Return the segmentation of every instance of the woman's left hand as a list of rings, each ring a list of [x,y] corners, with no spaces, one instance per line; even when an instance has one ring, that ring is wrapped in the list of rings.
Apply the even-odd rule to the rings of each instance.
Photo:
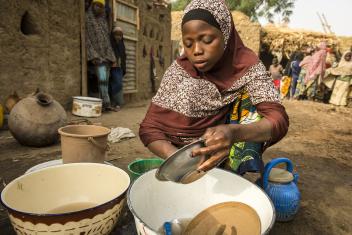
[[[225,125],[219,125],[215,127],[208,128],[203,136],[205,143],[206,147],[201,148],[197,149],[192,152],[192,156],[194,157],[211,156],[197,168],[202,171],[207,171],[217,166],[228,156],[232,146],[235,141],[235,129],[234,131],[236,125],[229,125],[223,124]]]

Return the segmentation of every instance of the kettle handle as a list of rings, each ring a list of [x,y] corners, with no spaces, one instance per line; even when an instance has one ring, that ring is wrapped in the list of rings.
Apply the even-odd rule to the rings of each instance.
[[[286,163],[286,170],[292,173],[293,171],[293,163],[287,158],[276,158],[267,163],[265,166],[263,178],[263,187],[265,190],[268,184],[268,181],[270,173],[273,167],[281,163]]]

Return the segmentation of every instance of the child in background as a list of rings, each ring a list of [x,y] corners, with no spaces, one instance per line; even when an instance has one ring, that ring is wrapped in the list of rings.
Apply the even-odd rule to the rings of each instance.
[[[279,92],[280,88],[280,82],[282,78],[282,76],[283,68],[281,64],[279,64],[278,60],[275,56],[272,61],[272,65],[270,65],[269,70],[269,71],[274,82],[275,87]]]

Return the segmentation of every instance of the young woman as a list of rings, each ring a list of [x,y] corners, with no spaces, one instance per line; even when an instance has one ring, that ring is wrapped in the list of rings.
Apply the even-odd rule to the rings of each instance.
[[[192,0],[185,10],[182,22],[182,38],[184,46],[184,53],[167,70],[157,93],[154,97],[145,118],[140,127],[140,137],[142,141],[152,152],[161,157],[167,158],[179,148],[201,137],[205,139],[206,147],[194,151],[192,156],[210,155],[209,159],[199,166],[198,170],[206,171],[216,166],[227,158],[226,166],[236,172],[241,174],[247,171],[258,171],[262,168],[261,154],[263,149],[277,142],[286,134],[288,127],[288,117],[279,99],[278,94],[270,77],[254,52],[245,47],[235,28],[231,14],[223,0]]]

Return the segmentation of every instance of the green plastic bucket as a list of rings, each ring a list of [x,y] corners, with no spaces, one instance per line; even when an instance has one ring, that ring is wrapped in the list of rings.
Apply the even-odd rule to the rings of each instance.
[[[128,165],[128,168],[129,174],[132,180],[134,180],[136,179],[143,174],[149,171],[150,170],[157,168],[164,162],[164,160],[159,158],[151,158],[147,159],[139,159],[132,162]]]

